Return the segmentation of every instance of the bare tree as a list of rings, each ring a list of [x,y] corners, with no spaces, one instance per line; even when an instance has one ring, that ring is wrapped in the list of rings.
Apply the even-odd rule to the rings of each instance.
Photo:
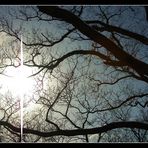
[[[35,106],[31,113],[27,108],[29,103],[24,104],[25,109],[23,130],[24,134],[24,141],[35,142],[91,142],[95,136],[96,142],[133,142],[138,141],[140,142],[147,141],[148,136],[147,134],[148,126],[146,118],[147,108],[147,101],[148,92],[147,88],[148,78],[148,66],[147,62],[148,54],[146,49],[148,44],[147,31],[147,24],[144,19],[143,7],[128,7],[124,6],[120,7],[106,6],[23,6],[19,7],[10,7],[8,13],[9,19],[3,15],[0,24],[0,32],[9,38],[6,48],[1,52],[1,67],[2,71],[1,74],[5,73],[4,69],[10,66],[18,67],[20,62],[19,52],[16,48],[20,42],[20,35],[23,31],[24,59],[24,65],[34,70],[31,77],[35,80],[36,84],[33,95],[29,99]],[[17,116],[20,111],[12,100],[5,95],[3,98],[1,110],[6,114],[0,121],[1,128],[3,132],[4,141],[20,141],[20,131],[19,116]],[[12,51],[6,52],[9,48],[9,44]],[[4,40],[2,47],[6,44]],[[143,119],[141,119],[141,113],[142,111]],[[136,11],[139,15],[135,16]]]

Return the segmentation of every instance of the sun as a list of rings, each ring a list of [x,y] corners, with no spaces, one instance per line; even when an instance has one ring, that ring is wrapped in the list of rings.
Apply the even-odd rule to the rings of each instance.
[[[16,67],[10,67],[6,68],[5,72],[1,79],[2,92],[4,93],[8,91],[11,92],[11,93],[13,97],[17,97],[23,95],[28,96],[28,97],[32,95],[33,95],[33,91],[35,86],[35,82],[33,78],[29,77],[32,73],[32,72],[31,68],[28,67],[23,65],[23,66],[15,68]]]

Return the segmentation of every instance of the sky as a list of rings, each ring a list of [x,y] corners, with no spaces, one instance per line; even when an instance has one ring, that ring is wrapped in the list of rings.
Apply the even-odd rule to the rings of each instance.
[[[55,21],[48,22],[44,21],[39,21],[33,18],[32,21],[26,21],[20,20],[15,18],[15,15],[22,17],[18,10],[23,10],[23,6],[0,6],[0,19],[4,18],[10,22],[13,22],[13,29],[16,30],[21,27],[22,27],[19,33],[19,38],[21,33],[23,36],[23,40],[28,43],[35,42],[35,43],[41,39],[39,38],[43,38],[42,34],[47,35],[50,40],[57,40],[61,34],[65,33],[67,27],[72,28],[72,26],[63,22]],[[116,16],[111,19],[110,22],[113,25],[120,26],[123,28],[139,33],[148,37],[148,26],[147,28],[148,23],[145,18],[145,13],[143,8],[138,6],[131,6],[130,10],[127,6],[120,7],[122,6],[104,6],[100,9],[96,6],[84,6],[84,14],[80,17],[85,20],[94,19],[102,19],[103,21],[104,15],[99,15],[99,11],[106,10],[107,15],[111,16],[112,12],[120,10],[121,11],[117,13],[123,12],[122,17]],[[93,87],[97,90],[97,83],[91,82],[86,78],[88,77],[83,77],[75,89],[75,93],[81,91],[79,95],[83,95],[79,99],[80,103],[86,100],[88,100],[88,104],[86,102],[86,107],[89,104],[93,106],[96,102],[96,98],[98,99],[97,102],[101,104],[100,99],[104,98],[104,102],[111,101],[109,102],[115,103],[119,95],[121,98],[119,99],[124,99],[130,95],[130,88],[133,94],[139,92],[147,92],[147,84],[139,81],[135,81],[135,79],[128,80],[123,80],[113,87],[104,85],[98,91],[94,93],[94,97],[88,94],[85,99],[83,92],[87,90],[91,92]],[[92,43],[90,40],[79,41],[68,38],[60,43],[51,47],[42,47],[44,48],[37,47],[30,47],[24,46],[24,59],[27,60],[31,58],[31,53],[36,50],[40,50],[38,51],[41,52],[41,59],[37,58],[37,62],[43,62],[43,64],[47,64],[51,59],[51,55],[57,58],[66,53],[78,49],[90,50]],[[84,67],[87,65],[87,60],[83,58],[79,58],[79,63],[77,71],[77,75],[82,74],[78,72],[80,71],[89,74],[93,71],[95,71],[94,75],[94,79],[105,80],[111,79],[122,76],[114,73],[108,77],[106,75],[114,70],[109,67],[107,71],[105,66],[99,66],[93,63],[101,63],[102,61],[96,58],[92,58],[91,64],[88,69]],[[0,36],[3,36],[0,42],[0,47],[6,49],[13,56],[12,45],[19,44],[16,46],[14,46],[14,49],[21,46],[19,46],[20,40],[15,42],[15,38],[11,38],[7,37],[4,33],[0,33]],[[15,89],[13,84],[16,83],[15,85],[20,85],[19,80],[10,80],[4,76],[0,74],[1,80],[0,84],[9,85],[13,94],[20,87],[18,86]],[[138,58],[141,58],[144,62],[148,63],[148,57],[146,51],[147,51],[147,47],[138,43],[137,49],[141,49],[139,51]],[[123,38],[122,43],[126,46],[125,49],[132,53],[131,47],[134,41],[129,41]],[[61,63],[60,67],[63,73],[71,70],[68,66],[69,61],[68,60]],[[94,126],[98,125],[98,121],[94,119],[99,116],[103,117],[103,114],[96,113],[89,116],[89,120],[92,121],[94,120]],[[131,119],[137,118],[138,110],[133,109],[131,112]],[[9,75],[14,75],[18,74],[17,70],[12,69]],[[27,7],[27,13],[33,15],[34,15],[34,11]],[[32,73],[27,67],[24,73],[28,76]],[[54,85],[53,82],[50,83],[52,88],[56,87],[60,82],[56,81]],[[31,78],[26,85],[29,84],[29,86],[33,85],[34,82]],[[26,87],[26,93],[30,92],[32,88],[31,87]],[[52,73],[56,76],[58,76],[58,68]],[[0,24],[1,29],[1,23],[7,23],[2,19],[1,19]],[[76,113],[75,112],[71,112],[72,119],[76,117],[72,114]],[[69,37],[77,37],[77,34],[73,34]],[[64,6],[65,9],[70,9],[72,7]],[[4,96],[3,91],[1,89],[0,93]],[[118,94],[118,96],[114,96],[114,92]],[[64,81],[64,76],[60,79]],[[23,82],[23,83],[27,83],[27,79]],[[83,107],[79,103],[78,107]],[[44,18],[49,18],[51,17],[44,16]],[[1,52],[1,56],[5,53]],[[49,90],[45,86],[45,90]],[[99,93],[103,93],[99,97]],[[100,73],[105,71],[105,73],[103,74]],[[93,100],[89,100],[90,97]],[[104,34],[107,35],[106,31]],[[92,87],[90,90],[90,85]],[[107,117],[110,118],[110,115]],[[125,87],[129,86],[129,88]],[[145,58],[142,57],[145,56]]]

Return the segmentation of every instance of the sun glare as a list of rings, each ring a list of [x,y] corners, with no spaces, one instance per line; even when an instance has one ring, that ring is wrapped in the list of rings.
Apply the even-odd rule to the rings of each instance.
[[[10,67],[6,68],[5,74],[1,80],[3,92],[7,92],[7,91],[11,92],[12,96],[21,96],[21,94],[25,95],[26,96],[30,96],[32,95],[35,83],[32,77],[28,78],[28,76],[32,74],[31,68],[25,67],[27,66],[21,66],[23,67],[13,68],[15,67]]]

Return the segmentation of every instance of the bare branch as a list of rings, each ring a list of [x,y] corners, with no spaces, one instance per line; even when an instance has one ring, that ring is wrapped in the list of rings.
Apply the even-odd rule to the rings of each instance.
[[[139,34],[125,29],[115,26],[108,24],[105,23],[97,20],[90,20],[88,21],[84,21],[88,24],[99,24],[103,26],[104,27],[101,27],[95,26],[95,29],[99,30],[97,31],[101,31],[105,30],[103,31],[115,32],[119,33],[123,35],[125,35],[134,39],[141,42],[142,43],[146,45],[148,45],[148,38],[144,36]]]
[[[122,128],[136,128],[146,130],[148,130],[148,124],[144,123],[131,121],[132,122],[113,122],[104,126],[95,128],[88,129],[84,129],[68,130],[61,130],[49,132],[43,132],[36,130],[23,128],[24,134],[32,134],[44,137],[61,136],[59,135],[68,136],[85,135],[90,134],[103,133],[109,131],[113,129]],[[15,132],[20,133],[20,128],[18,128],[9,123],[4,121],[0,121],[0,125],[6,126],[8,128]]]
[[[56,6],[38,6],[39,10],[44,13],[48,15],[50,15],[57,18],[64,20],[69,23],[71,24],[76,28],[82,33],[88,37],[92,40],[100,44],[101,45],[113,54],[118,60],[122,62],[126,65],[127,65],[133,69],[141,76],[142,76],[147,80],[148,78],[144,77],[147,76],[148,76],[148,64],[145,63],[137,59],[131,55],[130,55],[125,51],[119,47],[113,42],[109,39],[92,28],[79,18],[70,12],[61,8],[60,8]]]

